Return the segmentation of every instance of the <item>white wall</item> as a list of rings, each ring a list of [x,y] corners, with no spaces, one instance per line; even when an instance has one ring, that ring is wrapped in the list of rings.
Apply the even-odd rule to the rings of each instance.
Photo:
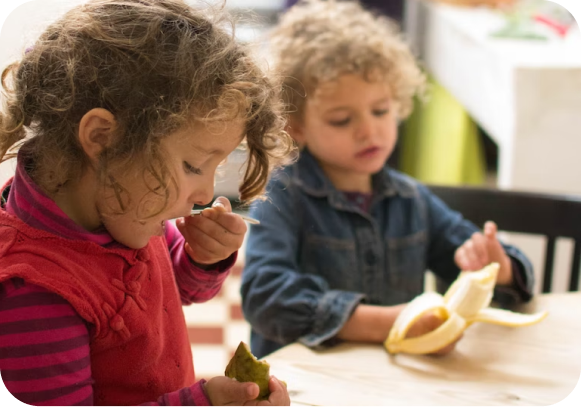
[[[23,53],[27,46],[31,44],[50,23],[56,19],[72,6],[82,3],[87,0],[34,0],[23,4],[14,9],[2,26],[0,30],[0,65],[1,69],[18,58]],[[11,162],[0,163],[0,185],[3,185],[6,180],[13,174],[15,163]]]

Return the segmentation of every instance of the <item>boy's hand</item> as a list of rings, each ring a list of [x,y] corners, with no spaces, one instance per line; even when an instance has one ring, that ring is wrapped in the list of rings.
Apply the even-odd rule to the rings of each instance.
[[[215,201],[211,208],[202,211],[200,215],[190,216],[176,221],[176,225],[186,240],[185,249],[193,261],[202,265],[210,265],[226,259],[241,248],[247,228],[246,224],[241,217],[233,213],[230,203],[227,198],[219,197]]]
[[[223,376],[219,376],[211,379],[205,384],[205,389],[212,405],[264,406],[276,405],[277,406],[290,406],[290,398],[286,386],[272,375],[269,382],[269,388],[271,392],[268,400],[256,400],[259,394],[259,388],[257,384],[249,382],[242,383],[230,378]]]
[[[491,221],[487,221],[484,226],[484,234],[477,232],[472,235],[472,237],[456,250],[454,258],[456,264],[461,270],[470,271],[477,271],[483,268],[487,265],[493,262],[499,263],[500,267],[497,279],[497,284],[502,285],[511,285],[513,280],[512,271],[512,264],[509,258],[496,236],[497,230],[497,225]]]
[[[434,330],[440,326],[444,321],[433,313],[426,313],[425,315],[421,316],[417,322],[411,326],[407,333],[406,338],[411,338],[420,336],[428,333]],[[445,355],[451,352],[455,347],[456,343],[460,340],[462,336],[460,336],[457,340],[431,354],[435,356],[440,356]]]

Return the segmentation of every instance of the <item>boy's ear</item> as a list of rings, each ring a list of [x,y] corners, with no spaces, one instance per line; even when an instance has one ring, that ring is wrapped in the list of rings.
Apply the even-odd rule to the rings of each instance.
[[[305,141],[305,137],[304,130],[303,126],[299,119],[292,117],[290,117],[285,128],[287,132],[300,146],[304,145]]]
[[[112,144],[116,123],[114,115],[106,109],[98,108],[94,108],[86,113],[80,120],[78,132],[79,141],[85,153],[92,163],[96,164],[99,156],[102,151]]]

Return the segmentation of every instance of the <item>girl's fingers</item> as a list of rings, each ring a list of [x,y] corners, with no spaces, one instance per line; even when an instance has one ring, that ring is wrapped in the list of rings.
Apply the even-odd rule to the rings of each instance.
[[[219,210],[227,212],[232,212],[232,208],[229,199],[226,198],[222,196],[221,196],[217,198],[216,199],[212,205],[213,208],[217,208]]]
[[[189,229],[186,226],[186,224],[183,218],[176,220],[176,228],[177,226],[179,232],[183,235],[186,241],[187,242],[192,240]]]
[[[239,215],[229,212],[222,212],[213,208],[208,210],[208,209],[201,212],[201,216],[195,216],[192,218],[204,218],[209,219],[216,223],[229,232],[236,235],[244,235],[247,230],[246,224]]]
[[[217,262],[226,258],[226,257],[222,256],[218,256],[208,251],[202,247],[198,246],[192,247],[186,242],[185,249],[187,254],[196,262],[203,264],[213,264]]]
[[[195,216],[191,219],[188,219],[186,224],[187,228],[191,231],[199,230],[221,244],[226,247],[239,247],[244,239],[244,234],[235,234],[218,223],[214,221],[201,216]]]
[[[223,254],[229,250],[226,246],[217,241],[211,236],[198,229],[192,229],[189,234],[191,238],[188,242],[193,249],[202,248],[208,252],[212,253],[215,256],[219,256]]]
[[[269,390],[272,392],[286,390],[286,386],[279,380],[274,376],[271,376],[269,382]]]
[[[286,386],[279,380],[275,376],[271,376],[269,383],[269,387],[271,394],[266,405],[278,405],[276,406],[290,405],[290,397],[287,390]]]

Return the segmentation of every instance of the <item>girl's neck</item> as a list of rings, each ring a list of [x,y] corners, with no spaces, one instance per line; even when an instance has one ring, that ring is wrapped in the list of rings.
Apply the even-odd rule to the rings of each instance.
[[[96,201],[97,191],[95,179],[86,173],[80,179],[67,182],[56,194],[51,195],[51,197],[63,212],[78,225],[91,232],[99,228],[102,224],[96,205]]]

